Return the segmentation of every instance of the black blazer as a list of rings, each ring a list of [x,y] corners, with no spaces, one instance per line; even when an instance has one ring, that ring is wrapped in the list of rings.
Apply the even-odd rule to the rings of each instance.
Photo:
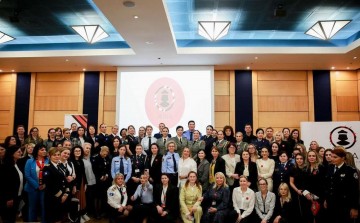
[[[142,154],[141,153],[140,157],[138,161],[136,157],[137,155],[135,154],[131,156],[132,170],[132,175],[130,176],[140,178],[141,174],[143,174],[145,169],[145,165],[146,155]],[[136,171],[139,170],[139,172]]]
[[[103,176],[108,175],[108,181],[111,181],[111,162],[109,157],[102,158],[99,153],[99,155],[96,155],[92,161],[92,166],[94,174],[96,178],[96,182],[98,183],[101,182],[100,179]]]
[[[248,179],[251,184],[250,187],[252,190],[257,191],[257,185],[258,175],[257,166],[255,162],[249,161],[249,165],[248,170],[249,168],[249,174]],[[245,167],[243,161],[237,163],[235,168],[234,173],[239,175],[239,176],[243,175],[243,174]],[[234,183],[234,187],[238,187],[239,186],[239,182],[237,179]]]
[[[179,196],[178,189],[172,185],[170,184],[169,183],[166,193],[166,198],[164,211],[165,211],[172,215],[176,215],[177,211],[179,207],[178,205],[179,203]],[[161,206],[161,197],[163,188],[161,183],[160,185],[156,185],[154,191],[153,195],[154,201],[154,205],[157,206],[157,205]]]
[[[64,174],[56,167],[50,162],[49,164],[46,164],[43,170],[43,178],[45,185],[46,183],[45,192],[45,200],[48,201],[54,201],[58,204],[62,203],[61,202],[61,197],[64,193],[68,193],[69,195],[70,191],[69,184],[67,184]]]
[[[152,167],[151,164],[151,160],[152,156],[151,155],[147,156],[145,163],[145,169],[147,169],[149,170],[149,174],[150,176],[153,180],[153,185],[158,184],[160,184],[161,180],[161,176],[162,160],[162,156],[161,154],[157,154],[153,162]]]
[[[215,174],[218,172],[222,172],[226,177],[226,173],[225,160],[223,158],[219,157],[216,160],[214,171],[214,175]],[[211,164],[210,162],[210,167],[208,168],[211,168]]]
[[[1,168],[2,174],[2,188],[4,193],[0,194],[4,197],[0,199],[6,202],[6,201],[13,200],[18,197],[18,192],[20,185],[20,178],[18,172],[15,167],[15,165],[7,164],[6,164]],[[23,179],[25,179],[25,176],[23,176]]]
[[[83,180],[85,185],[86,184],[87,184],[85,172],[85,169],[84,164],[82,159],[78,159],[80,160],[71,160],[71,161],[73,164],[75,171],[76,177],[74,181],[74,185],[75,185],[77,190],[80,190],[82,182]]]

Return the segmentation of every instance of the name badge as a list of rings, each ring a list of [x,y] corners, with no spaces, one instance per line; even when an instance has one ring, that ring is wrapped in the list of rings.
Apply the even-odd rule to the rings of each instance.
[[[139,169],[135,169],[135,173],[139,173],[141,171]]]
[[[212,206],[215,206],[216,205],[216,201],[212,201]]]

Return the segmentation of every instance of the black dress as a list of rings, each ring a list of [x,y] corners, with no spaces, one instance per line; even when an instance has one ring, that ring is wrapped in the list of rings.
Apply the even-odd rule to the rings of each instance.
[[[274,215],[273,213],[274,219],[278,216],[282,216],[281,217],[280,223],[292,223],[294,222],[293,211],[294,209],[292,200],[291,200],[288,202],[283,202],[283,204],[281,204],[280,198],[279,196],[276,200],[275,204]]]

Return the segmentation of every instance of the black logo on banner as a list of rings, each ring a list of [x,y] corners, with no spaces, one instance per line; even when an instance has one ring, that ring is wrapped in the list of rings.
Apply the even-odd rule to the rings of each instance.
[[[341,126],[334,128],[330,133],[330,141],[333,146],[342,146],[346,149],[351,149],[349,148],[353,147],[356,142],[356,135],[354,131],[350,128],[345,126]]]

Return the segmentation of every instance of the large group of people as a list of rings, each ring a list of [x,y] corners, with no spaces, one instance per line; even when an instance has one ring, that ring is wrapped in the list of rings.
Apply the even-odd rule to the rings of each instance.
[[[307,148],[301,139],[299,130],[286,128],[281,131],[274,132],[273,128],[257,129],[254,136],[251,124],[246,124],[243,132],[235,132],[230,125],[218,131],[208,124],[204,136],[196,128],[195,121],[190,120],[186,132],[183,126],[177,126],[173,138],[169,133],[169,128],[163,123],[159,124],[159,133],[153,134],[153,126],[140,127],[137,136],[134,125],[121,129],[116,125],[112,127],[111,134],[107,134],[107,124],[101,124],[96,135],[96,127],[91,125],[86,129],[73,123],[70,128],[50,128],[46,139],[41,138],[38,127],[32,127],[27,135],[24,126],[18,126],[16,135],[8,136],[0,146],[0,217],[3,222],[14,222],[21,216],[24,222],[86,222],[92,218],[99,219],[106,217],[112,223],[129,220],[135,223],[153,222],[168,223],[176,222],[181,219],[185,223],[269,223],[349,223],[358,221],[359,197],[359,171],[355,165],[353,155],[341,147],[323,149],[315,140]]]

